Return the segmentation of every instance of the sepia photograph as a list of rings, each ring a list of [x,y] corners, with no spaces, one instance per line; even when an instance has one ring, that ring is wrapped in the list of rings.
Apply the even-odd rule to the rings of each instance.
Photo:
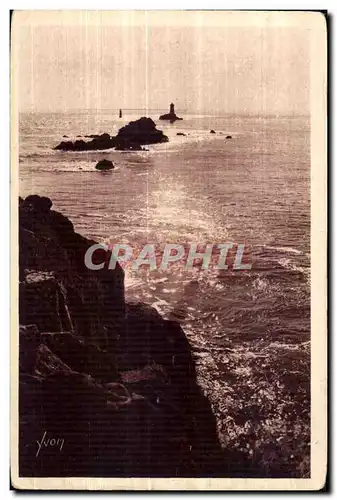
[[[326,195],[327,37],[326,18],[321,12],[269,11],[52,11],[25,10],[11,12],[11,178],[12,246],[11,423],[12,483],[18,489],[216,490],[237,489],[318,489],[324,486],[326,470]]]

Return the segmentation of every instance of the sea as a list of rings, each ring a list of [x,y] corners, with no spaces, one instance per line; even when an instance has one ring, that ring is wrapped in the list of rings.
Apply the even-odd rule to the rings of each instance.
[[[160,111],[124,112],[123,118],[118,118],[118,111],[83,110],[64,113],[21,113],[19,121],[19,190],[22,197],[35,194],[51,197],[54,208],[70,218],[77,232],[101,242],[125,243],[138,250],[147,242],[161,249],[165,243],[183,244],[186,249],[192,242],[199,245],[232,243],[245,245],[246,261],[251,263],[251,269],[235,270],[203,269],[199,264],[188,270],[177,263],[164,270],[135,270],[125,267],[126,300],[147,302],[166,318],[179,321],[187,336],[196,362],[199,383],[210,402],[216,416],[219,438],[224,449],[240,452],[266,475],[303,477],[309,474],[310,458],[310,118],[305,116],[200,115],[184,113],[183,120],[172,123],[158,120]],[[86,135],[106,132],[114,136],[122,126],[141,116],[150,116],[169,138],[169,142],[148,146],[148,151],[126,152],[112,150],[84,152],[54,151],[54,147],[62,140],[75,140]],[[104,158],[111,160],[116,167],[107,173],[95,170],[96,163]]]

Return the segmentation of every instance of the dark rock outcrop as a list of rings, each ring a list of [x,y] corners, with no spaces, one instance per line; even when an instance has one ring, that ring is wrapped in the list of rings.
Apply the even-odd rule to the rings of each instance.
[[[179,132],[175,135],[180,136],[186,136],[186,134],[182,132]]]
[[[138,303],[124,303],[123,270],[118,265],[112,270],[108,269],[110,254],[104,250],[95,252],[95,262],[105,262],[104,268],[98,271],[89,270],[84,264],[84,253],[93,242],[74,232],[73,224],[60,213],[51,209],[52,202],[47,198],[32,196],[20,201],[19,215],[20,273],[20,316],[19,448],[19,476],[40,477],[123,477],[222,476],[225,466],[216,435],[215,420],[208,403],[197,385],[194,362],[186,336],[178,323],[165,320],[151,307]],[[43,439],[54,439],[60,446],[43,446],[37,456],[38,444]]]
[[[50,199],[36,196],[27,198],[20,204],[19,215],[19,246],[20,250],[19,261],[19,304],[21,325],[35,324],[41,332],[73,331],[78,335],[88,338],[94,338],[99,345],[106,346],[113,338],[116,326],[125,310],[124,293],[124,272],[118,264],[113,272],[106,267],[98,271],[93,271],[87,268],[84,262],[86,251],[94,242],[74,232],[73,224],[59,212],[46,208],[51,205]],[[95,252],[93,256],[94,263],[108,262],[111,254],[103,249]]]
[[[64,363],[73,370],[77,372],[86,373],[100,381],[110,381],[120,379],[119,374],[116,368],[116,363],[114,357],[106,351],[99,348],[95,342],[91,342],[69,332],[47,332],[40,334],[41,342]]]
[[[183,118],[179,117],[175,114],[167,113],[168,114],[164,114],[159,117],[160,120],[166,120],[171,122],[172,123],[178,120],[183,120]]]
[[[160,130],[156,129],[156,125],[151,118],[143,117],[135,121],[132,121],[127,125],[120,129],[116,137],[116,148],[121,146],[125,149],[126,148],[138,147],[142,145],[152,144],[164,142],[168,142],[168,138]]]
[[[118,150],[142,150],[141,145],[151,144],[164,142],[168,142],[168,137],[161,131],[157,129],[155,124],[151,118],[143,117],[135,121],[133,121],[121,128],[116,136],[111,136],[106,133],[99,135],[91,135],[86,137],[92,137],[92,140],[88,142],[82,140],[70,141],[63,141],[53,149],[55,150],[74,151],[79,151],[102,150],[114,148]]]
[[[19,345],[19,363],[20,369],[25,372],[30,373],[34,371],[36,360],[36,352],[38,347],[40,343],[40,334],[36,325],[27,325],[23,326],[20,326],[19,333],[20,342]]]
[[[215,134],[216,133],[213,129],[211,130],[210,131],[211,134]]]
[[[104,159],[103,159],[96,164],[95,168],[98,170],[104,171],[106,170],[110,170],[114,168],[112,161]]]
[[[232,139],[232,136],[231,135],[227,135],[226,138],[227,139]]]
[[[110,149],[116,146],[115,138],[106,133],[99,135],[93,135],[92,140],[88,142],[81,140],[77,140],[73,142],[71,141],[63,141],[58,145],[54,148],[55,150],[74,151],[80,151],[101,150]]]

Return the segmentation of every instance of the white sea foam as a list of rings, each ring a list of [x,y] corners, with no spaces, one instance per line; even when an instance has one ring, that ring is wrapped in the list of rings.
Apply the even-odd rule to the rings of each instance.
[[[297,249],[290,247],[284,246],[286,247],[278,246],[265,246],[266,249],[271,250],[276,250],[276,251],[289,253],[291,254],[302,255],[305,253]]]

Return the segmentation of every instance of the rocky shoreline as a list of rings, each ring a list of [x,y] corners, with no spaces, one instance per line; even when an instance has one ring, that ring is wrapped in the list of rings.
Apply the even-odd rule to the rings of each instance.
[[[126,303],[124,295],[124,271],[117,265],[113,271],[105,267],[99,271],[88,270],[84,264],[84,253],[94,242],[76,233],[70,220],[52,208],[51,199],[34,195],[19,200],[19,323],[19,475],[25,477],[163,477],[222,476],[231,465],[225,462],[217,437],[215,420],[208,401],[197,384],[194,361],[189,344],[179,323],[163,319],[153,308],[141,303]],[[62,443],[62,448],[50,443]],[[97,251],[97,259],[101,261],[102,257]]]

